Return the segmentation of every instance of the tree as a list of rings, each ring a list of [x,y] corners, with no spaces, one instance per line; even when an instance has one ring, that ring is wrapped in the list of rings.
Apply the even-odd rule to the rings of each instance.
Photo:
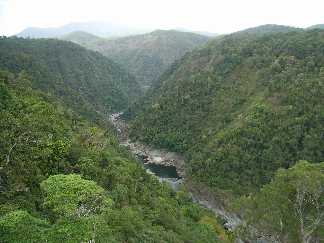
[[[44,206],[49,209],[54,213],[54,217],[60,216],[65,217],[80,217],[98,213],[105,207],[111,207],[112,201],[107,196],[104,189],[99,186],[93,181],[82,179],[80,175],[71,174],[69,175],[57,175],[51,176],[46,180],[41,183],[41,188],[45,195],[44,202]]]
[[[273,238],[280,242],[303,242],[301,243],[315,242],[324,235],[324,163],[312,164],[305,161],[299,161],[296,165],[289,169],[282,169],[277,172],[271,183],[263,187],[259,193],[251,197],[245,197],[240,200],[240,205],[248,227],[262,237]]]

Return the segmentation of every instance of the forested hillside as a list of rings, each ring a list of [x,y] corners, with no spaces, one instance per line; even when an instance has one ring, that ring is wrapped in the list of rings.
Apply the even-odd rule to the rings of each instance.
[[[30,84],[37,84],[36,80],[30,79],[23,73],[14,74],[0,71],[0,241],[5,243],[26,242],[177,242],[221,242],[217,235],[221,230],[215,218],[207,211],[192,203],[190,197],[182,192],[176,193],[146,172],[123,147],[119,146],[111,128],[94,126],[58,102],[54,101],[44,93],[33,89]],[[222,238],[226,241],[226,234]]]
[[[112,28],[98,24],[76,23],[59,28],[27,29],[25,33],[57,37],[55,33],[62,32],[60,39],[31,39],[0,37],[0,242],[127,242],[185,243],[232,242],[322,243],[324,238],[324,34],[320,24],[304,29],[278,25],[264,25],[212,38],[193,33],[157,30],[151,33],[114,39],[106,39],[83,31],[69,32],[79,26],[105,33]],[[163,170],[172,171],[174,175],[164,174]],[[151,166],[162,172],[150,171]],[[212,210],[204,209],[198,203]]]
[[[293,31],[303,31],[303,29],[301,28],[297,28],[289,26],[280,25],[270,24],[266,24],[268,25],[263,25],[250,28],[242,30],[242,31],[235,32],[235,35],[240,34],[247,34],[257,36],[261,36],[267,34],[281,33],[285,33]]]
[[[84,38],[76,38],[75,33],[71,36],[65,36],[64,39],[73,41],[86,47],[97,51],[117,62],[134,75],[142,87],[147,88],[155,80],[176,60],[182,57],[187,52],[192,50],[197,47],[202,45],[208,41],[209,37],[187,32],[175,31],[158,30],[147,34],[137,35],[110,40],[100,39],[86,43],[82,39]]]
[[[324,193],[323,189],[324,183],[324,162],[320,163],[310,163],[306,161],[300,161],[289,169],[279,169],[270,183],[264,186],[256,194],[243,197],[239,199],[237,204],[241,215],[242,215],[246,223],[241,225],[237,231],[248,242],[253,242],[254,240],[266,237],[267,242],[273,242],[294,243],[298,242],[307,243],[321,243],[324,239],[324,231],[323,224],[324,220],[323,213],[323,207]]]
[[[127,107],[132,100],[138,96],[141,92],[135,78],[118,65],[112,61],[98,53],[88,50],[70,42],[62,41],[51,39],[36,39],[8,38],[4,37],[0,39],[0,69],[7,70],[16,73],[23,71],[31,77],[33,87],[60,98],[68,106],[88,118],[95,119],[99,112],[104,113],[119,110]]]
[[[278,168],[289,168],[299,160],[304,159],[314,163],[324,161],[324,31],[298,31],[283,33],[275,33],[264,35],[244,35],[237,33],[212,41],[202,48],[186,55],[162,75],[155,88],[149,91],[146,97],[130,108],[126,116],[133,118],[131,131],[133,138],[185,154],[187,158],[187,171],[193,180],[202,182],[211,187],[230,191],[239,194],[243,194],[255,191],[263,185],[269,182]]]

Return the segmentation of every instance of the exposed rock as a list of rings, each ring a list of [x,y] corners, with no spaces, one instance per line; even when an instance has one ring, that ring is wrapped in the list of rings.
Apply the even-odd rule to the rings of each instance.
[[[128,134],[127,130],[128,128],[126,123],[119,118],[122,113],[115,113],[110,116],[110,120],[116,128],[117,133],[121,145],[126,147],[134,154],[138,157],[142,159],[146,164],[153,164],[167,166],[174,166],[177,172],[180,177],[184,177],[185,175],[184,160],[183,156],[179,155],[179,154],[162,149],[155,149],[153,148],[138,142],[133,142],[128,138]]]

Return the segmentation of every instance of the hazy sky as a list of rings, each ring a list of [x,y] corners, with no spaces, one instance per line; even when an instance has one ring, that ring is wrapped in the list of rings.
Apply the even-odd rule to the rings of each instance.
[[[53,27],[63,25],[72,22],[103,21],[134,27],[145,28],[160,28],[164,29],[177,28],[182,28],[220,33],[227,33],[254,26],[271,23],[303,27],[324,22],[324,0],[194,0],[82,0],[0,0],[0,35],[10,35],[18,32],[27,27]]]

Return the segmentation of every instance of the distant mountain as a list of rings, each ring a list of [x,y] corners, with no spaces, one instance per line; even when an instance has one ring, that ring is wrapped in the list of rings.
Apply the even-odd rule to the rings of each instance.
[[[133,76],[128,73],[116,63],[98,53],[92,51],[70,42],[51,39],[27,39],[12,37],[12,38],[0,38],[0,69],[16,73],[24,71],[32,78],[34,87],[61,99],[70,107],[74,108],[79,113],[90,119],[96,119],[96,115],[114,111],[118,111],[127,107],[132,100],[140,94],[140,89]]]
[[[147,34],[137,35],[109,40],[99,38],[95,39],[91,36],[84,34],[74,34],[63,37],[66,40],[70,40],[86,47],[97,51],[117,62],[134,75],[139,83],[143,87],[147,87],[163,73],[176,60],[180,58],[189,51],[206,43],[209,39],[208,37],[192,33],[176,31],[174,30],[157,30]],[[85,43],[85,39],[90,40]]]
[[[103,37],[118,37],[125,36],[133,34],[138,34],[148,32],[150,31],[148,30],[132,28],[120,25],[103,22],[87,22],[83,23],[71,23],[60,27],[48,28],[41,28],[33,27],[27,28],[21,32],[15,35],[19,37],[42,38],[54,38],[63,36],[72,32],[79,31],[87,32],[96,35]]]
[[[102,38],[97,36],[90,33],[89,33],[82,31],[73,31],[75,32],[71,32],[68,34],[60,37],[60,39],[63,39],[68,40],[74,42],[86,43],[96,41],[102,39]]]
[[[178,31],[187,32],[193,33],[206,36],[209,37],[215,37],[219,35],[220,34],[206,31],[196,31],[184,28],[175,28],[174,30]]]
[[[203,47],[193,51],[186,55],[163,74],[153,89],[149,90],[146,96],[134,105],[125,116],[132,115],[131,136],[136,140],[184,153],[187,159],[187,171],[191,178],[216,189],[228,190],[237,193],[249,193],[257,190],[262,185],[269,182],[277,169],[290,167],[300,160],[308,160],[314,162],[324,161],[324,122],[324,67],[324,31],[317,30],[307,31],[286,31],[286,28],[268,26],[250,30],[251,35],[233,34],[211,41]],[[271,32],[275,30],[287,33],[274,33],[260,36],[264,31]]]
[[[324,29],[324,24],[316,24],[318,25],[314,25],[307,28],[308,29]]]
[[[98,50],[98,46],[100,46],[106,43],[107,41],[107,39],[82,31],[75,31],[68,34],[59,37],[59,39],[73,42],[89,49],[94,50]]]
[[[101,37],[82,31],[75,31],[68,34],[61,36],[59,39],[73,42],[89,49],[97,50],[96,49],[99,44],[100,45],[101,42],[105,43],[107,40],[107,39]]]
[[[211,37],[215,37],[220,36],[218,35],[220,34],[206,31],[190,31],[193,33],[206,36]]]

